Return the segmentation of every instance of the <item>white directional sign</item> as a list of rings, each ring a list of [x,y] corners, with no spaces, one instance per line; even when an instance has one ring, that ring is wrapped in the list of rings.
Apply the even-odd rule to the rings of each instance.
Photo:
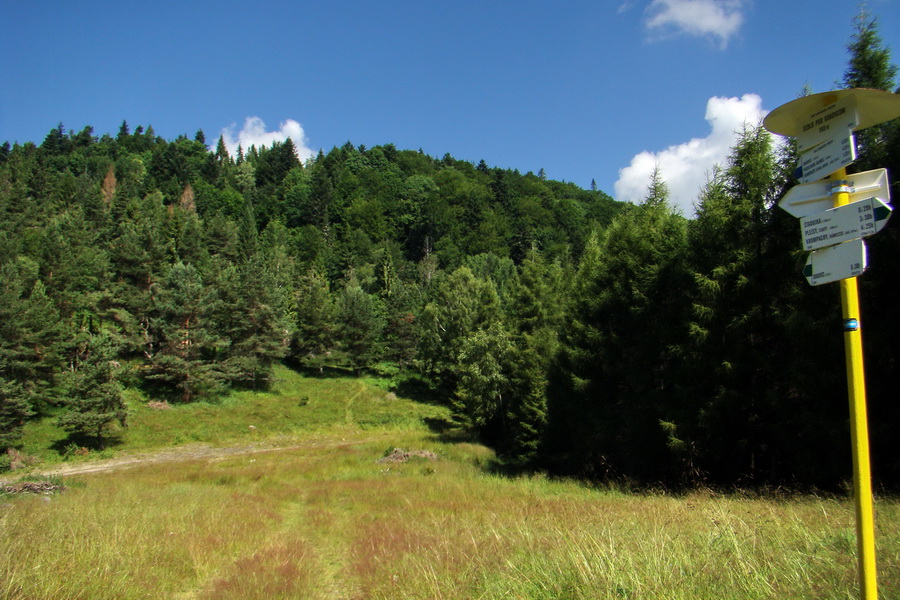
[[[804,250],[814,250],[860,238],[867,237],[881,230],[886,224],[892,209],[878,198],[869,198],[860,201],[827,210],[801,219]]]
[[[836,181],[819,181],[793,186],[779,203],[779,207],[796,217],[801,218],[833,208],[833,194]],[[851,203],[860,200],[870,197],[875,197],[886,203],[890,201],[890,192],[886,169],[877,169],[850,175],[846,179],[846,188],[838,191],[848,191]]]
[[[859,119],[855,107],[854,97],[850,96],[844,96],[813,113],[799,124],[800,132],[797,136],[797,150],[802,153],[827,140],[834,137],[844,137],[853,131],[859,123]]]
[[[866,268],[866,249],[863,240],[858,239],[811,252],[804,268],[803,273],[810,285],[816,286],[858,276],[862,274]]]
[[[833,172],[852,164],[856,159],[856,148],[853,134],[847,130],[837,130],[835,135],[816,145],[800,155],[801,174],[799,178],[803,183],[813,182],[828,176]]]

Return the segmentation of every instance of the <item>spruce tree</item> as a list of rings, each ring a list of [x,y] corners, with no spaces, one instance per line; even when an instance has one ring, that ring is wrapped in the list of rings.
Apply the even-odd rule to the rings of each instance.
[[[89,337],[84,345],[76,350],[77,362],[67,377],[65,406],[67,410],[57,420],[58,425],[71,434],[92,437],[98,446],[102,447],[104,436],[110,424],[117,421],[122,428],[126,425],[127,413],[122,393],[122,387],[118,380],[117,373],[119,366],[117,359],[117,348],[110,337],[103,335]]]
[[[212,395],[220,389],[224,377],[217,357],[229,343],[212,328],[212,319],[218,299],[214,290],[206,285],[195,267],[178,262],[172,268],[164,281],[154,285],[152,313],[146,333],[144,352],[149,364],[145,376],[148,381],[155,383],[162,393],[182,402],[189,402],[201,397]]]
[[[556,361],[559,350],[559,334],[565,319],[564,273],[560,265],[547,263],[538,251],[533,250],[522,264],[517,286],[511,302],[512,329],[509,379],[511,386],[507,407],[509,426],[508,438],[504,442],[511,455],[521,461],[533,461],[537,459],[547,422],[547,398],[550,370]]]
[[[775,214],[774,201],[782,190],[770,137],[760,126],[745,126],[724,170],[717,172],[703,191],[696,218],[690,225],[691,264],[695,286],[692,296],[694,314],[689,324],[691,343],[685,346],[688,367],[682,391],[683,401],[697,403],[691,410],[696,416],[695,422],[680,423],[681,441],[694,445],[703,458],[703,469],[719,481],[750,480],[777,481],[790,478],[793,470],[791,455],[798,450],[788,431],[796,431],[796,423],[785,409],[785,398],[796,395],[789,366],[796,342],[785,325],[796,318],[795,305],[799,266],[791,259],[780,238],[786,233]]]
[[[30,408],[25,391],[19,383],[0,375],[0,453],[12,447],[19,443],[26,420],[34,414]],[[0,373],[5,372],[4,360],[0,357]]]
[[[218,297],[210,316],[216,333],[229,343],[217,355],[224,378],[233,383],[253,388],[264,387],[272,380],[272,369],[275,363],[286,354],[289,339],[288,328],[284,315],[278,311],[271,283],[267,275],[263,257],[257,256],[247,263],[238,267],[228,265],[217,274],[214,283]]]
[[[686,223],[668,204],[667,189],[658,172],[653,174],[644,203],[620,214],[606,230],[593,236],[579,266],[572,292],[572,306],[564,336],[564,364],[571,387],[566,393],[553,396],[552,425],[557,452],[568,452],[582,468],[599,476],[625,476],[642,480],[664,480],[673,474],[661,421],[666,418],[671,394],[670,382],[678,361],[670,349],[680,343],[685,309],[685,285]]]
[[[340,348],[349,366],[358,372],[375,364],[383,353],[382,334],[385,327],[384,307],[378,298],[364,291],[355,277],[351,276],[337,300],[337,336]]]
[[[307,367],[322,370],[329,363],[330,355],[337,345],[336,332],[337,324],[335,318],[336,310],[327,279],[313,267],[300,277],[295,294],[294,312],[296,316],[296,327],[290,353],[293,359]]]

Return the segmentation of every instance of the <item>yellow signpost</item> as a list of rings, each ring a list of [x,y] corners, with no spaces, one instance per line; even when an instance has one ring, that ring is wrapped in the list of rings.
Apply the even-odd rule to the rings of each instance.
[[[849,204],[852,190],[848,181],[846,168],[856,157],[852,132],[900,117],[900,96],[882,90],[849,89],[806,96],[785,104],[772,111],[764,121],[765,128],[773,133],[797,138],[803,171],[799,177],[805,185],[830,173],[831,197],[835,208]],[[873,498],[871,482],[866,400],[857,280],[854,276],[840,280],[850,413],[854,490],[855,496],[860,597],[864,600],[877,600],[877,588]],[[795,204],[788,211],[802,219]]]

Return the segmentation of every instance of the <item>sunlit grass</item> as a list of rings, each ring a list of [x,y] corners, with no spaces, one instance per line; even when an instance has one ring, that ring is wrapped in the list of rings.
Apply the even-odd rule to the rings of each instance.
[[[168,405],[164,411],[151,407],[149,398],[133,388],[125,392],[129,412],[128,427],[114,429],[104,456],[193,444],[220,446],[260,443],[286,444],[314,433],[338,434],[363,430],[408,430],[421,428],[423,418],[446,418],[446,412],[441,408],[412,402],[395,396],[386,390],[382,382],[344,378],[323,378],[307,377],[279,365],[275,370],[276,382],[269,391],[237,391],[215,401]],[[59,447],[67,434],[50,418],[28,423],[25,431],[23,452],[47,462],[57,462],[65,458]]]
[[[220,599],[224,598],[481,599],[640,599],[803,598],[848,599],[857,597],[854,520],[850,500],[806,496],[782,500],[695,492],[689,495],[633,494],[536,476],[504,477],[484,470],[494,457],[488,448],[469,442],[452,443],[425,427],[422,417],[446,418],[441,408],[388,397],[384,389],[356,380],[310,380],[288,373],[273,393],[236,395],[219,405],[136,413],[126,446],[132,450],[166,447],[170,433],[200,431],[201,443],[225,445],[256,439],[272,451],[208,456],[189,461],[150,463],[128,469],[67,478],[68,490],[50,497],[0,497],[0,599],[124,598]],[[900,502],[879,498],[876,517],[881,598],[900,598]],[[394,447],[434,452],[438,459],[411,456],[408,462],[378,462]],[[295,396],[309,396],[304,405]]]

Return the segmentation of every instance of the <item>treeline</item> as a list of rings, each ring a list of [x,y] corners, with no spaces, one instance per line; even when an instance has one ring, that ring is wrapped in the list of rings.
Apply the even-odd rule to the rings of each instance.
[[[95,136],[90,127],[68,133],[60,123],[41,143],[0,147],[0,393],[3,447],[16,443],[27,417],[61,411],[60,422],[76,434],[102,438],[107,425],[125,419],[119,383],[143,386],[157,396],[180,402],[214,397],[229,386],[266,386],[275,361],[286,359],[313,370],[342,369],[357,373],[386,361],[406,370],[419,365],[423,310],[432,293],[464,265],[476,271],[483,285],[492,277],[516,277],[516,264],[540,247],[542,260],[570,262],[586,243],[593,228],[608,225],[620,207],[605,194],[527,174],[399,150],[390,145],[369,149],[346,144],[301,165],[290,140],[229,155],[221,138],[214,153],[208,150],[203,134],[166,141],[140,126],[132,132],[125,122],[116,136]]]
[[[747,124],[725,165],[712,174],[697,200],[697,218],[689,220],[672,210],[662,173],[655,173],[641,205],[621,205],[602,192],[536,176],[384,145],[369,149],[348,143],[301,164],[290,140],[229,155],[221,138],[211,151],[202,132],[170,141],[124,123],[116,136],[53,128],[42,143],[0,146],[0,448],[17,445],[26,419],[52,414],[74,438],[102,442],[114,422],[127,423],[122,386],[142,386],[153,397],[180,403],[212,398],[229,388],[267,386],[275,363],[284,360],[315,373],[380,371],[394,373],[396,387],[450,404],[458,421],[513,462],[566,474],[668,485],[722,484],[836,487],[850,476],[848,413],[837,286],[810,288],[803,279],[798,222],[775,205],[795,181],[796,154],[791,146],[778,146],[758,124]],[[900,482],[900,410],[896,398],[900,243],[894,222],[869,242],[871,271],[861,279],[875,478],[889,488]],[[871,21],[861,18],[854,33],[844,85],[892,90],[896,73]],[[900,128],[894,122],[859,135],[860,157],[853,170],[886,167],[900,174]]]

